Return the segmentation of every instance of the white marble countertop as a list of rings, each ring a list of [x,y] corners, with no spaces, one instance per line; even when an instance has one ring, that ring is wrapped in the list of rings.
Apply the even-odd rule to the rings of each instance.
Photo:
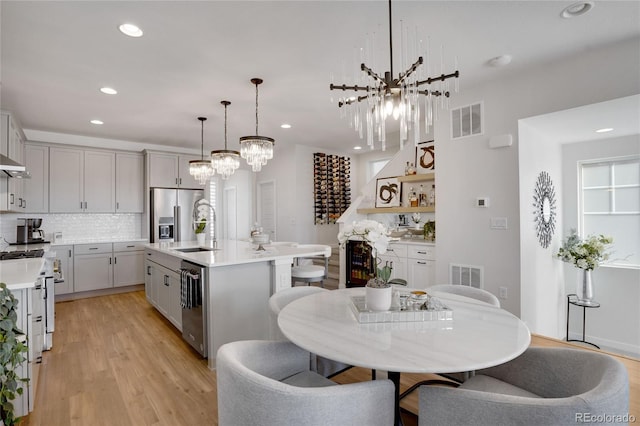
[[[178,249],[186,249],[199,247],[196,241],[157,243],[144,244],[147,248],[192,262],[196,264],[211,267],[225,266],[281,259],[291,259],[297,257],[324,255],[329,256],[331,252],[331,247],[327,245],[308,245],[304,244],[296,245],[264,245],[266,251],[256,251],[257,245],[245,241],[231,240],[222,240],[217,243],[215,250],[195,252],[182,252]],[[200,247],[211,249],[211,245],[205,245]]]
[[[145,242],[149,240],[145,238],[122,238],[102,239],[88,238],[86,239],[66,239],[58,240],[54,242],[52,240],[51,245],[53,247],[63,245],[91,244],[106,243],[129,242]]]
[[[309,351],[334,360],[361,367],[396,372],[435,373],[458,371],[471,371],[504,363],[518,356],[530,345],[530,333],[525,323],[507,311],[460,296],[443,293],[437,295],[453,312],[453,319],[413,322],[359,323],[350,307],[352,295],[364,295],[364,288],[322,292],[301,298],[288,304],[278,316],[278,324],[284,335],[297,345]]]
[[[36,281],[44,264],[44,258],[28,258],[26,259],[17,259],[0,261],[0,282],[5,283],[10,290],[15,290],[34,287]]]
[[[390,243],[391,244],[406,244],[411,245],[430,246],[434,246],[436,245],[435,241],[428,241],[423,239],[411,238],[393,238]]]

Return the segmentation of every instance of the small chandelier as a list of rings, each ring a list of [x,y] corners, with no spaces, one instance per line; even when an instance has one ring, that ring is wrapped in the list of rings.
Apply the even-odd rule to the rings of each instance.
[[[222,179],[226,180],[229,176],[233,174],[240,164],[239,158],[241,154],[237,151],[227,149],[227,107],[232,102],[226,101],[221,101],[221,104],[225,107],[224,134],[225,150],[217,150],[211,151],[211,163],[213,168],[218,174],[222,175]]]
[[[205,117],[198,117],[201,123],[201,160],[193,160],[189,161],[189,171],[190,175],[196,179],[200,185],[204,185],[206,182],[215,172],[211,165],[211,160],[204,160],[203,141],[203,130],[204,122],[208,119]]]
[[[382,78],[362,62],[360,68],[364,74],[360,80],[362,85],[330,84],[330,90],[366,92],[363,96],[350,95],[339,99],[338,107],[350,106],[354,129],[363,137],[363,127],[366,127],[367,143],[373,150],[374,133],[382,144],[382,150],[385,150],[385,120],[390,115],[400,122],[400,139],[401,149],[408,138],[409,130],[413,129],[414,143],[420,142],[420,132],[421,100],[424,99],[424,117],[425,133],[433,123],[433,118],[437,118],[438,98],[441,108],[448,107],[449,89],[449,78],[455,78],[455,91],[458,91],[459,71],[428,77],[424,74],[429,72],[429,63],[426,72],[422,69],[418,70],[424,61],[422,56],[418,57],[417,61],[409,66],[406,71],[393,78],[392,8],[390,0],[388,4],[389,14],[389,47],[390,69]],[[419,90],[422,85],[427,85],[435,90]],[[403,56],[407,57],[405,49],[402,49]],[[443,67],[441,54],[440,72]],[[406,34],[403,30],[403,39]],[[457,69],[457,58],[455,66]]]
[[[241,149],[240,154],[246,160],[248,164],[252,166],[252,171],[259,172],[262,166],[267,164],[267,160],[272,159],[273,157],[273,146],[275,142],[273,138],[262,136],[258,136],[258,85],[264,81],[259,78],[254,78],[250,80],[256,87],[256,136],[245,136],[240,138]]]

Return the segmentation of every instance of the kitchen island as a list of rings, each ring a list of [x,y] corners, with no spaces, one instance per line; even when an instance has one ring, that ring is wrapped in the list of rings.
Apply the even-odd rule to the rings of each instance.
[[[215,357],[218,349],[222,344],[233,341],[255,339],[269,339],[271,335],[268,299],[273,293],[291,286],[291,266],[295,258],[321,255],[330,256],[331,248],[325,245],[307,245],[281,244],[265,245],[263,251],[256,250],[257,246],[246,241],[224,240],[218,242],[216,246],[198,246],[195,241],[187,242],[154,243],[145,245],[145,289],[147,298],[178,330],[183,331],[183,309],[181,305],[181,275],[185,261],[202,267],[206,289],[204,293],[203,308],[206,318],[205,330],[209,368],[215,369]]]

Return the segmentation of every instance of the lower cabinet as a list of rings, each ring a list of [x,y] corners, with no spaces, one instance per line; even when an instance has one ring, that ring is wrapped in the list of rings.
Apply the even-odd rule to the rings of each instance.
[[[181,286],[180,275],[177,271],[177,268],[174,270],[152,261],[147,258],[145,261],[145,288],[147,300],[178,329],[182,331],[182,308],[180,303],[181,295]]]
[[[56,253],[55,257],[59,262],[59,270],[57,276],[54,272],[55,284],[55,295],[62,295],[72,293],[74,292],[74,256],[73,245],[66,245],[62,246],[55,246],[51,249]]]
[[[387,252],[383,255],[378,255],[379,267],[385,266],[388,261],[393,267],[391,278],[398,278],[407,280],[408,287],[423,289],[435,284],[435,245],[420,244],[392,243],[388,247]]]
[[[73,285],[74,292],[81,292],[140,284],[145,282],[143,265],[144,257],[142,243],[99,243],[97,244],[88,244],[74,245],[73,271],[74,269]]]

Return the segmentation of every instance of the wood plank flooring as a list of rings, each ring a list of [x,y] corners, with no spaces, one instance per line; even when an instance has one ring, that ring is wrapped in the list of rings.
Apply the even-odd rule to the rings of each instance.
[[[37,390],[34,412],[24,418],[23,426],[102,425],[134,426],[151,425],[217,425],[216,374],[207,368],[207,363],[183,341],[179,333],[146,301],[143,290],[129,293],[69,301],[56,304],[56,327],[53,350],[44,353]],[[619,357],[629,369],[631,384],[631,413],[640,419],[640,361],[629,358]],[[403,400],[403,407],[410,411],[402,415],[407,426],[416,425],[418,420],[410,412],[417,413],[417,391]],[[343,383],[370,380],[370,370],[354,368],[334,379]],[[575,346],[561,341],[536,337],[532,344],[548,346]],[[404,389],[427,375],[402,374],[402,385]]]

